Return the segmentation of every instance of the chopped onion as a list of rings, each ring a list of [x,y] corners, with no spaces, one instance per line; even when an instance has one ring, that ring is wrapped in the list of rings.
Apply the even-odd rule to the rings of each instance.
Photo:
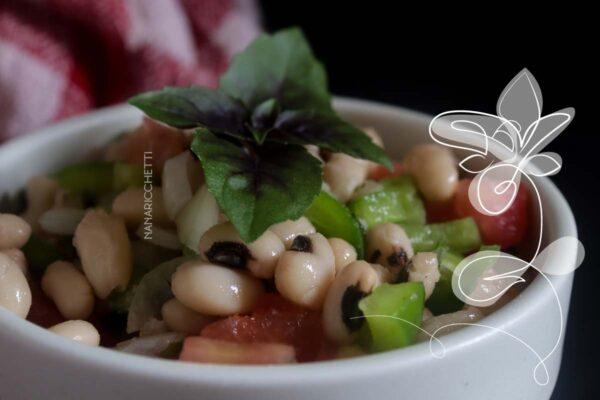
[[[72,208],[54,208],[43,213],[39,220],[39,223],[43,230],[49,233],[60,235],[73,235],[77,227],[85,215],[86,211],[82,209]]]
[[[220,211],[216,200],[204,184],[196,193],[192,199],[179,214],[176,221],[179,239],[186,246],[196,252],[198,252],[198,247],[200,239],[206,231],[219,222]]]
[[[140,238],[149,242],[157,246],[169,249],[178,250],[182,248],[181,244],[177,235],[172,231],[153,226],[148,229],[143,223],[136,232],[136,235]]]
[[[139,332],[139,336],[141,337],[154,336],[170,332],[164,321],[156,319],[157,318],[152,318],[144,323],[141,328]]]
[[[178,333],[165,333],[157,335],[135,338],[121,342],[116,345],[116,349],[126,353],[150,356],[160,356],[162,352],[166,350],[171,345],[183,341],[185,335]]]
[[[202,170],[200,166],[194,159],[190,152],[186,151],[168,160],[165,164],[162,176],[162,185],[163,197],[167,214],[171,220],[175,220],[177,215],[192,198],[195,190],[196,190],[201,179]]]

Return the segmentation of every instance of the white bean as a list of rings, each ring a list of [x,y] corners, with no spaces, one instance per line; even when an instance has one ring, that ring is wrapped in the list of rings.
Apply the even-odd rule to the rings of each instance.
[[[220,316],[224,316],[247,312],[251,310],[264,290],[260,280],[242,272],[196,260],[186,263],[178,268],[172,278],[171,287],[176,298],[185,306],[201,314]]]
[[[335,276],[335,260],[333,252],[326,238],[317,232],[307,236],[301,235],[296,237],[290,249],[282,254],[278,261],[275,271],[275,284],[282,296],[297,304],[313,309],[320,309],[328,289]],[[296,242],[305,242],[310,243],[310,248],[303,250],[295,250]]]
[[[202,169],[198,160],[194,160],[194,158],[189,151],[186,151],[168,160],[165,164],[162,176],[162,193],[166,210],[171,220],[175,220],[178,214],[183,208],[192,198],[202,180]]]
[[[27,277],[28,273],[28,265],[25,254],[21,250],[14,248],[10,249],[2,250],[1,253],[3,253],[13,260],[19,267],[25,276]]]
[[[112,207],[112,213],[117,216],[123,218],[129,228],[135,229],[148,218],[151,218],[152,222],[162,226],[170,226],[172,223],[168,215],[164,204],[162,192],[160,188],[154,188],[150,191],[146,191],[144,188],[130,188],[119,194],[114,200]]]
[[[413,282],[422,282],[425,290],[425,299],[428,299],[433,292],[436,284],[440,280],[440,275],[438,267],[438,262],[436,253],[432,252],[422,252],[414,255],[408,267],[408,281]]]
[[[79,343],[91,346],[98,346],[100,343],[100,337],[99,333],[95,327],[87,321],[79,320],[69,320],[50,327],[48,330],[56,334]]]
[[[336,275],[340,273],[344,267],[353,262],[357,260],[357,253],[354,247],[347,242],[343,239],[339,238],[329,238],[328,241],[332,249],[334,255],[335,261],[335,265]]]
[[[185,306],[179,301],[174,298],[163,304],[161,311],[162,317],[168,328],[172,331],[181,333],[198,335],[204,326],[205,326],[214,320],[214,318],[203,315],[196,312]]]
[[[104,299],[116,288],[124,289],[128,284],[132,271],[132,259],[131,244],[123,221],[119,218],[112,216],[101,210],[90,210],[79,225],[74,236],[73,243],[81,260],[84,273],[89,281],[98,297]]]
[[[94,295],[92,287],[84,275],[72,263],[61,261],[57,261],[48,266],[41,280],[41,287],[44,292],[55,304],[63,317],[67,319],[87,319],[91,314],[94,307]]]
[[[297,220],[289,220],[274,225],[269,228],[269,230],[276,234],[284,244],[285,248],[289,249],[295,237],[299,235],[308,235],[316,232],[315,228],[309,220],[305,217],[302,217]]]
[[[26,244],[30,237],[31,233],[31,227],[25,220],[18,216],[11,214],[0,214],[0,250],[3,250],[11,248],[20,248]]]
[[[31,291],[25,276],[16,262],[6,255],[0,252],[0,306],[21,317],[26,318],[29,312],[31,306],[32,298]]]
[[[415,178],[417,186],[427,200],[437,202],[449,200],[455,193],[458,182],[458,170],[456,161],[450,150],[441,146],[433,144],[426,144],[413,147],[406,156],[404,160],[407,171]]]

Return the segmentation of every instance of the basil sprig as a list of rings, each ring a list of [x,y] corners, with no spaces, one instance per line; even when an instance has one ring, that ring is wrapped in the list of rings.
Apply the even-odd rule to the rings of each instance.
[[[301,217],[320,191],[322,180],[321,165],[302,146],[310,143],[334,152],[342,152],[355,157],[369,160],[391,167],[390,161],[382,150],[363,132],[340,118],[333,109],[324,68],[314,56],[302,32],[295,27],[270,35],[264,33],[234,58],[227,72],[222,76],[218,89],[195,87],[177,88],[171,87],[141,94],[132,98],[130,102],[151,117],[169,125],[183,129],[196,128],[192,149],[202,163],[209,191],[214,195],[220,207],[234,225],[243,239],[248,242],[255,240],[272,224]]]

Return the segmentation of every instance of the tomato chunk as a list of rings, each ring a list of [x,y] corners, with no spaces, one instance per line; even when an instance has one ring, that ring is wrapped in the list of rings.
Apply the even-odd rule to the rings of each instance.
[[[321,323],[321,317],[320,313],[303,308],[288,301],[279,295],[270,293],[263,296],[255,310],[249,315],[236,315],[211,323],[201,331],[201,337],[244,343],[283,343],[293,346],[296,351],[296,357],[298,361],[313,361],[322,353],[322,349],[325,345],[325,341]]]
[[[372,180],[380,180],[386,178],[402,175],[405,171],[403,164],[394,160],[393,165],[393,170],[391,171],[382,165],[378,165],[370,171],[368,178]]]
[[[450,199],[451,200],[440,202],[425,202],[426,216],[428,223],[436,223],[448,221],[460,218],[456,214],[454,208],[454,198]]]
[[[509,208],[501,214],[497,215],[486,215],[479,212],[471,203],[469,199],[469,185],[473,179],[462,179],[459,183],[454,201],[454,211],[458,217],[465,217],[469,216],[473,217],[477,224],[483,239],[484,244],[497,244],[505,249],[519,244],[525,236],[528,225],[528,194],[524,185],[520,185],[516,196],[513,202]]]
[[[204,338],[205,337],[189,337],[185,339],[179,359],[184,361],[229,364],[274,364],[291,363],[295,361],[294,348],[288,345],[276,343],[239,343],[228,341]]]

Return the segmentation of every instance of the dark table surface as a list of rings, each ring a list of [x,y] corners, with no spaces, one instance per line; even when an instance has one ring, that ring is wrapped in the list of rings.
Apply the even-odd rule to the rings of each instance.
[[[378,100],[435,114],[452,109],[467,109],[494,112],[497,99],[504,86],[523,68],[527,67],[539,81],[544,97],[544,114],[569,106],[576,107],[577,114],[572,124],[547,148],[562,155],[563,169],[553,179],[570,203],[578,223],[580,239],[586,247],[586,259],[576,273],[560,375],[552,399],[600,398],[600,391],[594,383],[598,350],[597,340],[598,334],[597,298],[591,294],[598,290],[598,241],[594,232],[600,213],[596,206],[599,180],[598,168],[594,164],[599,148],[597,127],[591,128],[589,105],[593,104],[592,85],[598,86],[597,72],[593,73],[591,52],[597,52],[597,43],[592,47],[592,25],[587,19],[591,11],[569,7],[556,7],[554,12],[527,11],[523,5],[513,8],[506,4],[490,10],[467,8],[438,9],[428,2],[423,9],[413,9],[399,2],[394,8],[382,2],[365,3],[325,8],[324,2],[264,0],[262,4],[265,26],[270,31],[293,25],[299,25],[308,37],[317,55],[325,64],[329,73],[331,90],[336,94]]]

